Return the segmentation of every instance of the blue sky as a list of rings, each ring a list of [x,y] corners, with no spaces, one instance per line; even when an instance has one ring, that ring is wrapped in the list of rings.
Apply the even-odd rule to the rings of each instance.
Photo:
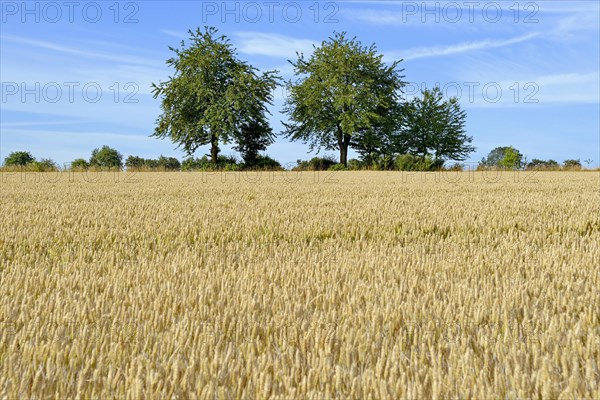
[[[448,96],[458,96],[467,114],[467,130],[477,148],[468,161],[475,163],[496,146],[514,145],[530,159],[592,159],[597,166],[600,160],[600,9],[598,1],[517,1],[395,2],[391,1],[319,2],[260,1],[240,2],[150,1],[40,2],[3,1],[1,5],[1,116],[0,158],[15,150],[29,150],[37,157],[49,157],[62,164],[79,157],[88,158],[92,149],[107,144],[123,153],[156,158],[161,154],[183,159],[185,154],[169,141],[151,138],[161,102],[151,96],[151,83],[166,80],[171,73],[164,61],[172,55],[167,46],[178,46],[188,29],[213,25],[230,38],[240,57],[262,70],[278,69],[286,80],[293,75],[287,59],[294,58],[297,50],[309,54],[314,46],[336,31],[346,31],[366,44],[375,43],[386,61],[402,58],[408,99],[422,87],[442,86]],[[284,164],[311,157],[307,145],[280,138],[266,152]],[[282,131],[284,88],[276,91],[271,121],[275,132]],[[194,154],[199,157],[210,150],[204,146]],[[233,154],[229,146],[222,146],[224,154]]]

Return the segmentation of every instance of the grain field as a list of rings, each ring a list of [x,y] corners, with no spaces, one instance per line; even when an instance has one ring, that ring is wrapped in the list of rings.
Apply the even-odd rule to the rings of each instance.
[[[600,398],[600,181],[598,172],[470,172],[466,173],[337,172],[187,173],[3,173],[1,178],[0,265],[1,279],[0,398],[250,399],[581,398]]]

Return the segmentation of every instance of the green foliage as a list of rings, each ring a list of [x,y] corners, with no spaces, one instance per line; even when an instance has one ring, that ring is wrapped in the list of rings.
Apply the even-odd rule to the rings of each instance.
[[[575,160],[576,159],[568,159],[563,162],[563,169],[570,170],[580,170],[582,167],[582,165],[579,159]]]
[[[466,113],[461,109],[457,98],[443,99],[443,95],[439,87],[435,87],[431,90],[424,90],[421,97],[417,97],[403,106],[402,128],[399,135],[395,139],[395,148],[400,152],[421,156],[423,164],[430,154],[436,161],[436,166],[441,167],[446,160],[464,161],[475,148],[470,144],[474,138],[466,135],[465,127]]]
[[[513,147],[509,147],[505,152],[504,158],[500,161],[500,167],[506,169],[520,169],[523,163],[522,160],[522,156],[520,152]]]
[[[463,171],[465,166],[464,164],[460,163],[455,163],[453,164],[446,169],[449,171]]]
[[[265,118],[258,118],[248,123],[243,124],[241,129],[237,136],[237,144],[233,149],[241,153],[244,163],[248,167],[258,166],[259,161],[259,152],[267,149],[267,147],[273,143],[275,138],[271,128]]]
[[[79,158],[72,161],[70,166],[71,170],[84,170],[89,168],[89,164],[85,159]]]
[[[411,154],[403,154],[396,157],[395,162],[395,166],[396,170],[403,171],[429,171],[439,169],[442,167],[439,160],[434,160],[431,155],[427,155],[424,160],[422,157]]]
[[[128,170],[139,170],[144,168],[145,166],[146,161],[144,158],[137,156],[129,155],[125,161],[125,165]]]
[[[335,33],[329,40],[323,41],[320,47],[316,47],[309,58],[305,59],[303,54],[296,53],[299,59],[295,62],[289,61],[294,67],[297,80],[288,82],[289,95],[284,110],[289,115],[291,122],[284,124],[286,128],[285,136],[293,140],[300,140],[310,145],[311,150],[315,148],[329,150],[340,149],[340,163],[346,164],[348,150],[353,136],[361,133],[375,135],[374,130],[392,125],[385,120],[393,118],[398,99],[399,90],[405,85],[400,74],[401,70],[397,70],[400,61],[395,61],[388,67],[382,60],[382,55],[378,55],[374,44],[368,47],[363,46],[356,38],[348,39],[344,33]],[[381,144],[373,143],[376,147]]]
[[[533,159],[532,161],[527,164],[526,169],[531,170],[558,170],[561,168],[560,167],[559,163],[554,160],[546,160],[548,161],[537,159]]]
[[[506,147],[498,147],[494,149],[489,153],[487,158],[483,158],[479,164],[478,169],[484,169],[488,168],[497,169],[514,169],[512,170],[520,169],[524,167],[523,155],[518,150],[511,146]]]
[[[11,153],[5,158],[4,162],[4,166],[25,166],[34,162],[35,160],[31,153],[24,151],[17,151]]]
[[[181,169],[184,171],[211,171],[216,170],[237,171],[243,169],[236,158],[232,156],[219,155],[215,165],[206,155],[201,158],[195,158],[191,157],[184,160],[181,165]]]
[[[355,159],[351,159],[349,160],[348,161],[348,170],[359,170],[366,169],[366,167],[365,163],[359,160]]]
[[[145,159],[141,157],[130,155],[127,159],[125,163],[128,170],[149,170],[172,171],[179,171],[181,167],[179,160],[173,157],[165,157],[161,155],[158,159]]]
[[[32,165],[36,171],[41,172],[46,172],[57,171],[59,170],[58,166],[54,160],[46,158],[43,158],[39,161],[33,161]]]
[[[380,155],[376,157],[375,157],[373,161],[372,162],[372,168],[375,170],[394,170],[395,168],[395,161],[393,156],[387,155]]]
[[[181,165],[180,161],[176,158],[172,157],[165,157],[161,155],[158,160],[159,168],[163,169],[167,171],[176,171],[180,170],[181,166]]]
[[[281,164],[276,160],[272,158],[267,155],[262,155],[258,154],[255,158],[252,164],[244,163],[244,169],[252,169],[273,170],[281,170],[282,168]]]
[[[278,78],[275,71],[269,71],[259,76],[256,69],[238,59],[235,50],[225,36],[217,36],[217,28],[206,27],[203,33],[199,28],[194,32],[190,30],[190,45],[186,47],[185,42],[181,41],[181,48],[169,47],[176,55],[167,60],[167,65],[175,69],[175,73],[168,81],[153,85],[154,98],[162,97],[162,113],[158,119],[156,128],[153,136],[160,138],[169,138],[180,146],[190,155],[203,145],[211,144],[211,159],[214,164],[218,164],[219,143],[228,143],[235,140],[245,146],[254,147],[245,143],[249,130],[254,135],[266,135],[271,132],[264,113],[267,113],[266,104],[272,104],[273,89],[277,86]]]
[[[297,166],[292,169],[294,170],[325,171],[337,163],[335,158],[331,156],[325,156],[323,157],[314,157],[308,161],[297,160]]]
[[[89,166],[104,169],[121,169],[123,166],[123,157],[117,150],[105,145],[101,149],[93,149],[89,163]]]
[[[328,170],[333,171],[343,171],[348,169],[347,166],[341,163],[336,163],[328,168]]]

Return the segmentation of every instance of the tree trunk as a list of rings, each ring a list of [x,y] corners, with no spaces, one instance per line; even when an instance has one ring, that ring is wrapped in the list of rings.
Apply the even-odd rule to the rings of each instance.
[[[211,137],[211,161],[215,166],[218,162],[218,151],[219,153],[218,142],[217,137],[213,134]]]
[[[347,161],[348,149],[350,142],[351,136],[347,134],[343,133],[341,127],[338,125],[337,129],[338,131],[337,135],[339,148],[340,150],[340,163],[345,165],[347,168]]]
[[[345,165],[346,167],[347,165],[347,158],[348,146],[342,144],[342,146],[340,146],[340,163]]]

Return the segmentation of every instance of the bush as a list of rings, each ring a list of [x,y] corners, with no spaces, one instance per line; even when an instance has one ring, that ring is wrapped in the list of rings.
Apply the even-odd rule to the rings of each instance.
[[[580,160],[578,159],[576,160],[572,159],[568,159],[570,160],[565,160],[563,163],[563,169],[568,170],[581,170],[582,166]]]
[[[529,170],[558,170],[560,169],[560,165],[554,160],[546,160],[548,161],[537,159],[533,159],[532,161],[527,164],[526,169]]]
[[[449,171],[463,171],[465,166],[464,164],[458,162],[451,165],[451,166],[446,169]]]
[[[236,171],[241,170],[241,166],[238,161],[234,156],[227,156],[219,155],[217,161],[217,165],[213,164],[211,160],[206,155],[201,158],[197,158],[195,159],[192,157],[185,159],[181,165],[181,169],[184,171],[190,171],[194,170],[207,171],[219,170],[232,171]]]
[[[32,165],[35,171],[42,172],[58,171],[58,165],[51,159],[42,159],[39,161],[33,161]]]
[[[79,158],[74,160],[73,160],[70,167],[72,171],[73,170],[84,170],[89,168],[89,164],[88,163],[85,159]]]
[[[295,170],[302,170],[321,171],[325,171],[329,169],[329,168],[337,163],[336,159],[332,156],[325,156],[323,157],[314,157],[308,161],[297,160],[297,166],[292,169]]]
[[[128,170],[132,170],[141,169],[145,167],[146,161],[144,158],[137,156],[129,155],[125,162],[125,165]]]
[[[373,169],[378,170],[394,170],[395,168],[395,161],[393,157],[389,155],[378,155],[374,160],[372,165]]]
[[[348,160],[348,170],[361,170],[366,168],[365,164],[359,160],[355,159],[352,159]]]
[[[177,158],[171,157],[165,157],[161,155],[158,160],[158,164],[159,168],[163,169],[166,171],[179,171],[181,167],[181,163],[180,162]]]
[[[349,169],[342,163],[338,163],[329,167],[328,171],[341,171]]]
[[[434,160],[429,156],[423,160],[421,157],[410,154],[404,154],[396,157],[395,164],[396,169],[400,171],[425,171],[438,170],[442,168],[443,164],[443,160]]]
[[[23,151],[17,151],[11,153],[5,158],[4,162],[4,166],[25,166],[34,162],[35,160],[31,153]]]
[[[255,169],[274,170],[281,170],[282,168],[281,164],[276,160],[272,158],[267,155],[257,155],[252,164],[253,165],[248,165],[244,164],[245,168]]]

